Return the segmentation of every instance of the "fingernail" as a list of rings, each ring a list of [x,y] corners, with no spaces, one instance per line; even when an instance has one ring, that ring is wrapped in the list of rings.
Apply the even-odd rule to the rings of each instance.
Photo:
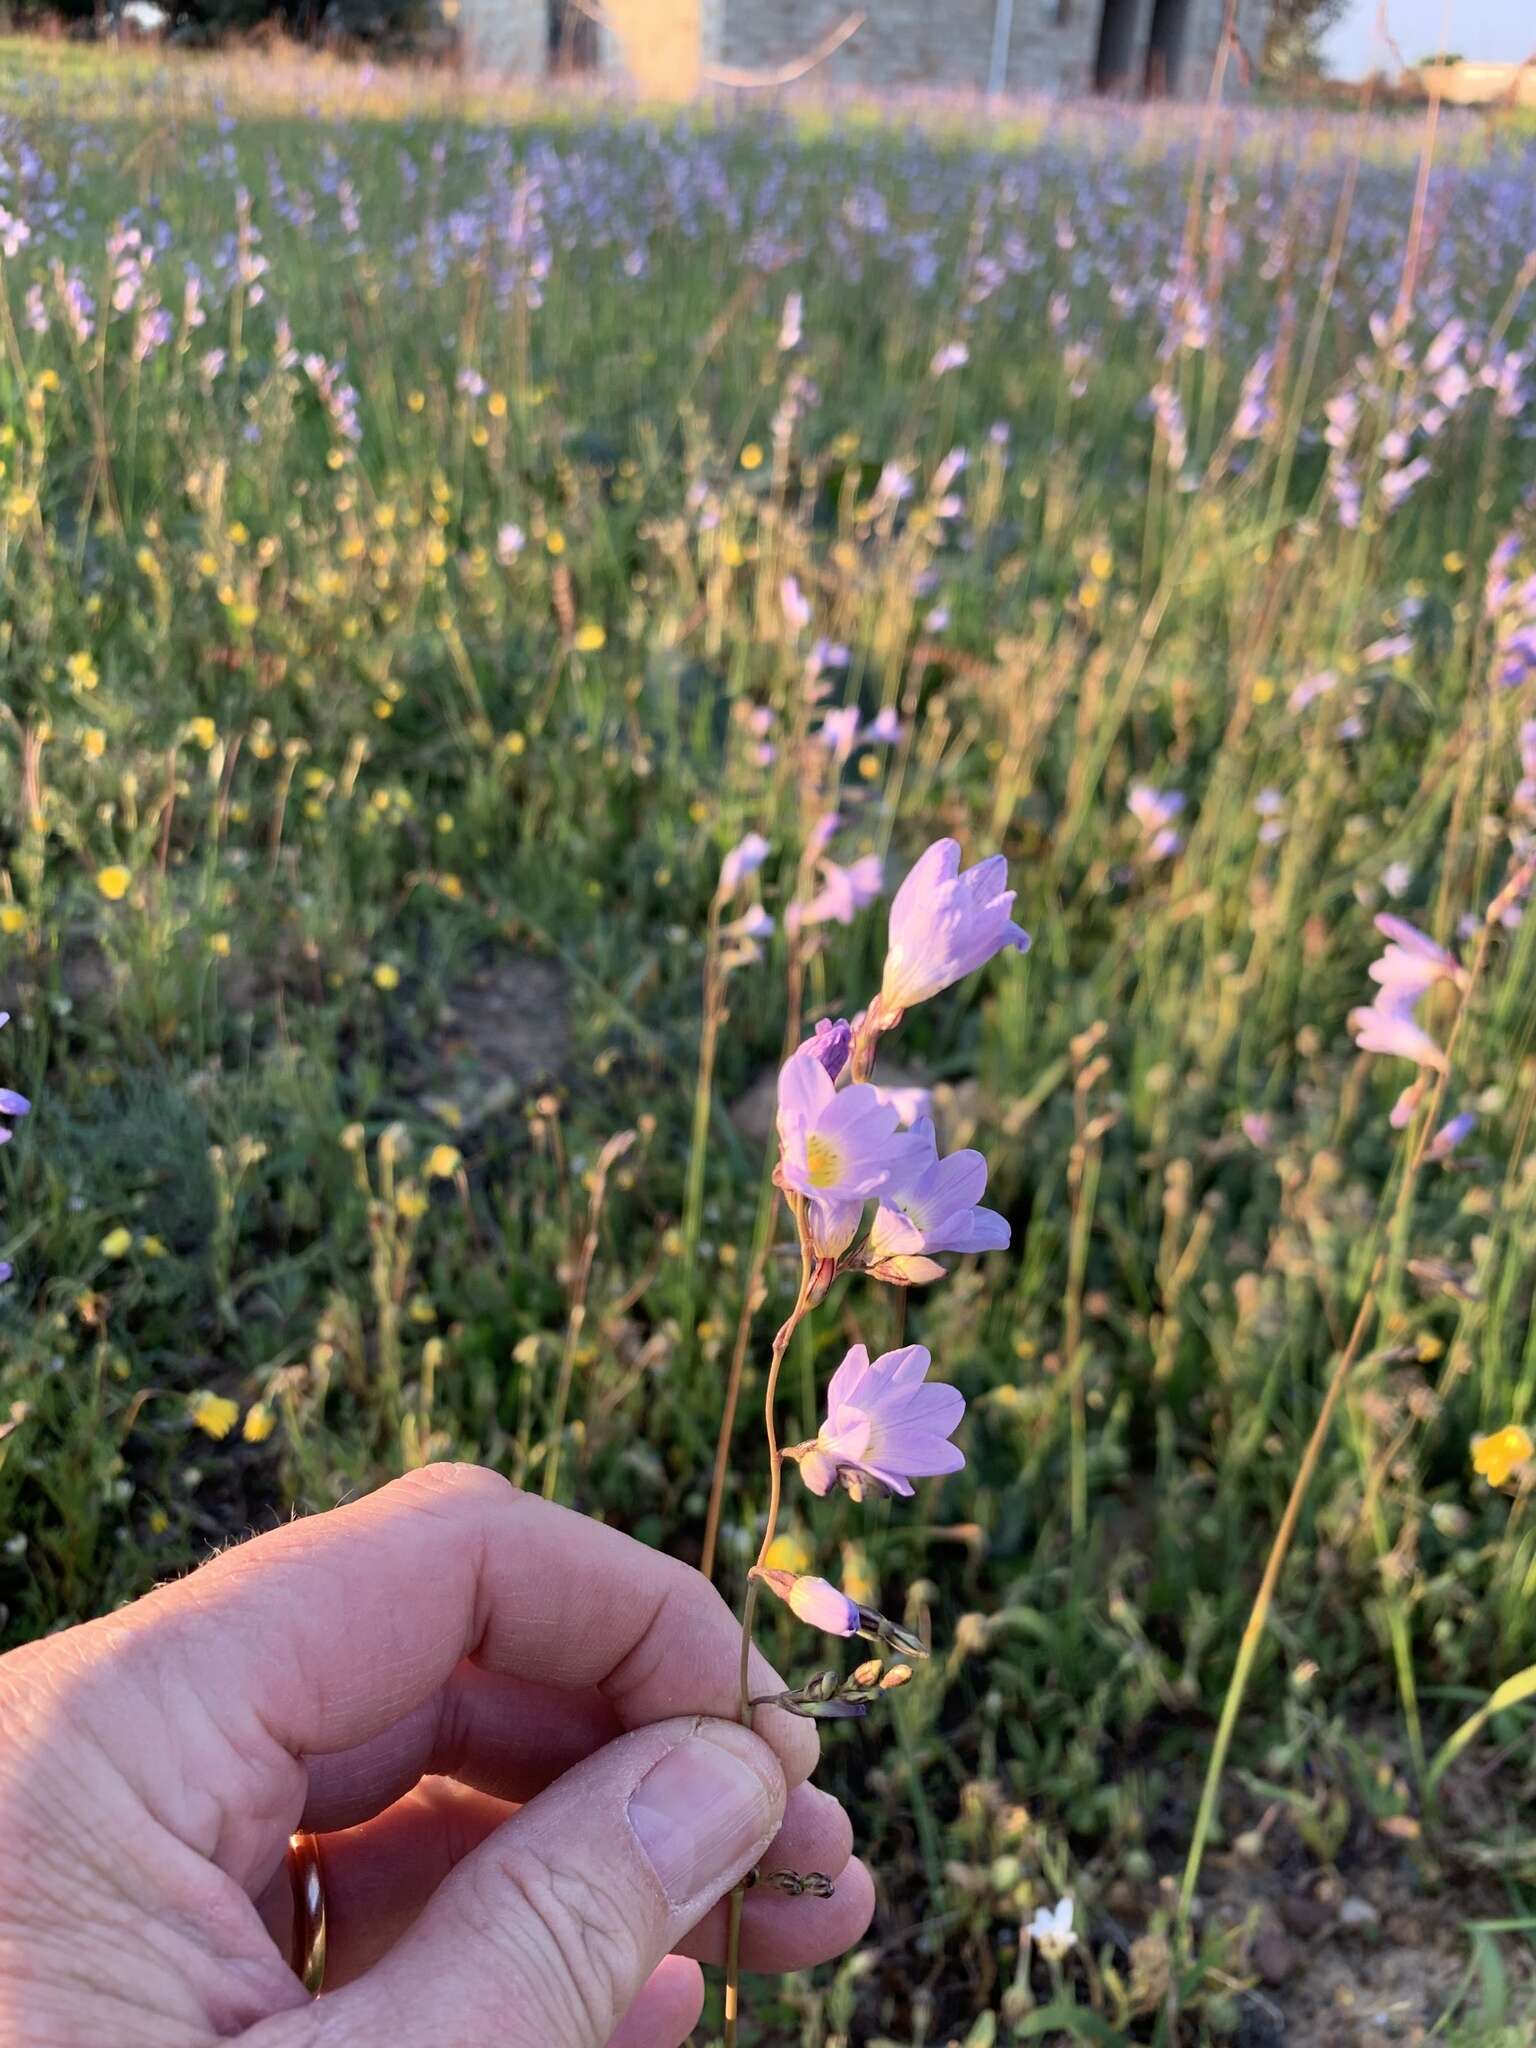
[[[781,1804],[754,1759],[765,1754],[762,1744],[745,1730],[722,1722],[703,1725],[655,1765],[632,1794],[628,1809],[631,1827],[667,1898],[675,1906],[687,1905],[708,1890],[719,1892],[742,1871],[776,1826]]]

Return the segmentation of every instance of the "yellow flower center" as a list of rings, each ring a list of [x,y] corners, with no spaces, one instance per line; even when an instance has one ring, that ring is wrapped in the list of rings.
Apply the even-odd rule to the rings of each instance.
[[[835,1185],[842,1175],[843,1162],[840,1150],[832,1141],[820,1134],[813,1134],[808,1138],[806,1146],[807,1174],[814,1188],[825,1189]]]

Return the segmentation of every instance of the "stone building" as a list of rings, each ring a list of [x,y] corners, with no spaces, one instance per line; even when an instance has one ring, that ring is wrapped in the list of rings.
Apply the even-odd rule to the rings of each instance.
[[[585,69],[629,78],[644,91],[687,96],[704,84],[770,85],[802,71],[818,85],[878,89],[915,87],[1014,95],[1093,92],[1201,97],[1208,90],[1230,0],[460,0],[459,19],[470,62],[524,75]],[[1225,85],[1237,91],[1259,55],[1270,0],[1236,0],[1235,28],[1241,55],[1227,65]]]

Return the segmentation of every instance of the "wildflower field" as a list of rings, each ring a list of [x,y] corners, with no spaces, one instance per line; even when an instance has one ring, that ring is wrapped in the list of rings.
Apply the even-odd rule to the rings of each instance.
[[[0,100],[0,1082],[32,1103],[0,1157],[0,1640],[9,1645],[111,1607],[236,1537],[433,1459],[474,1459],[696,1563],[739,1605],[765,1529],[764,1375],[779,1326],[778,1441],[798,1447],[764,1566],[807,1619],[869,1607],[930,1652],[910,1682],[823,1729],[824,1780],[849,1796],[881,1908],[852,1958],[747,1992],[741,2039],[757,2043],[1517,2044],[1533,2033],[1536,1378],[1536,632],[1536,148],[1487,123],[1232,110],[645,110],[599,100],[528,101],[286,59],[134,62],[8,46]],[[881,1120],[985,1157],[985,1223],[944,1245],[900,1217],[815,1303],[771,1169],[779,1063],[881,988],[890,895],[927,847],[1006,858],[1016,945],[906,1009],[880,1045]],[[827,1382],[857,1344],[932,1354],[939,1473],[894,1503],[834,1443]],[[816,1077],[779,1115],[797,1217],[830,1180]],[[859,1661],[766,1600],[757,1639],[794,1682]],[[818,1065],[860,1088],[877,1015]]]

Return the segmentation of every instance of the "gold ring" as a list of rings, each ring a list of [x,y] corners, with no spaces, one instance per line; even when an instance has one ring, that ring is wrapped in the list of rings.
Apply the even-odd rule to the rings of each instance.
[[[325,1892],[318,1839],[313,1833],[298,1833],[290,1837],[287,1856],[293,1891],[293,1931],[290,1965],[310,1996],[318,1996],[323,1986],[326,1967],[327,1926]]]

